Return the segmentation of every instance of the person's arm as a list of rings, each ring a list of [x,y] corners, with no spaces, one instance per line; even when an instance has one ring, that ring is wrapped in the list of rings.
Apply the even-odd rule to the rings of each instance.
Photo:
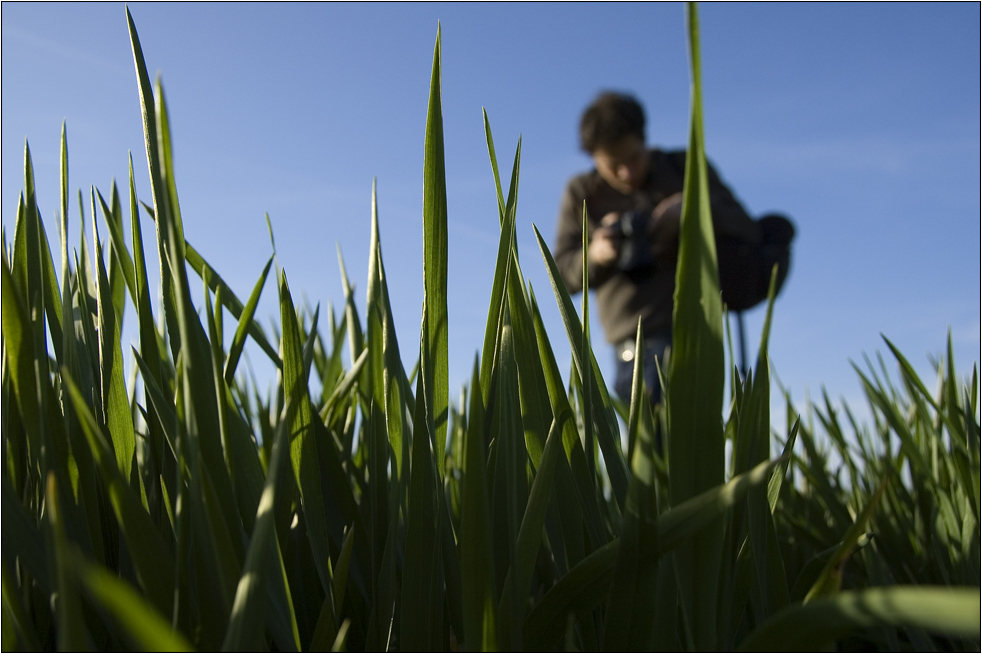
[[[570,183],[564,191],[557,223],[556,243],[553,253],[557,266],[569,292],[574,294],[582,291],[582,221],[584,197],[582,192],[575,183]],[[619,243],[603,228],[592,229],[589,237],[590,241],[588,246],[589,286],[593,288],[604,282],[616,268],[616,263],[619,252]],[[607,226],[616,215],[611,213],[602,220],[602,226]]]

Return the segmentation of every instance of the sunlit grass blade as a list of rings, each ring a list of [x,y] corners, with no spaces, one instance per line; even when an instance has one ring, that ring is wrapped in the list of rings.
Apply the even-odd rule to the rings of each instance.
[[[124,376],[122,354],[120,347],[120,326],[112,300],[109,282],[103,263],[103,252],[94,220],[93,235],[96,250],[97,298],[99,316],[98,320],[100,340],[99,349],[104,419],[111,436],[118,467],[125,478],[129,479],[134,461],[135,449],[135,435]]]
[[[488,404],[489,400],[495,363],[494,356],[499,338],[502,310],[505,298],[506,281],[511,272],[511,254],[514,243],[515,216],[513,212],[504,211],[499,205],[499,212],[501,219],[499,242],[491,294],[491,301],[487,318],[481,362],[481,389],[484,403]],[[485,125],[497,191],[500,197],[501,193],[489,124],[485,114]]]
[[[328,532],[326,524],[317,453],[318,445],[315,440],[312,423],[313,419],[299,330],[296,315],[285,272],[281,272],[280,287],[281,322],[283,329],[282,343],[284,391],[288,400],[297,406],[290,429],[290,454],[294,475],[303,500],[302,505],[316,565],[325,594],[331,591],[330,575],[327,569],[330,549]]]
[[[123,233],[122,216],[118,211],[114,211],[106,202],[101,193],[97,191],[97,195],[109,233],[113,256],[117,259],[124,280],[134,305],[138,306],[135,271],[133,262],[128,250],[125,245],[125,239]],[[114,184],[112,196],[115,205],[118,198]]]
[[[27,316],[27,311],[21,296],[16,287],[13,275],[4,261],[2,268],[2,325],[4,341],[5,370],[10,376],[19,411],[28,439],[24,445],[29,447],[35,462],[40,458],[40,434],[39,425],[40,415],[36,394],[37,383],[34,365],[34,349],[32,329]]]
[[[26,260],[21,264],[26,270],[26,285],[22,291],[25,304],[38,312],[35,330],[35,342],[39,344],[42,339],[41,314],[46,316],[56,356],[61,357],[62,331],[61,298],[50,249],[37,204],[34,173],[32,159],[29,147],[25,141],[24,167],[25,179],[24,206],[23,221],[19,215],[17,228],[23,226],[23,231],[16,240],[15,254],[19,248],[25,253]]]
[[[917,627],[969,641],[978,641],[980,636],[979,612],[980,604],[978,589],[966,588],[910,587],[899,586],[890,588],[875,588],[845,591],[817,599],[805,605],[793,605],[775,615],[740,644],[740,651],[818,651],[833,646],[836,640],[856,630],[879,626],[902,627]]]
[[[447,198],[444,150],[441,81],[441,34],[438,26],[430,85],[424,149],[423,210],[423,266],[424,308],[423,329],[427,343],[425,356],[421,357],[421,372],[427,415],[432,422],[436,461],[443,462],[446,443],[448,408],[448,325],[447,298]],[[442,480],[443,465],[437,465],[437,471]]]
[[[404,436],[407,411],[405,400],[409,394],[408,385],[400,354],[389,297],[386,275],[379,244],[378,263],[380,288],[384,310],[383,319],[383,388],[385,395],[385,417],[387,434],[393,457],[392,496],[399,497],[402,478],[404,474],[403,462],[408,450],[408,440]]]
[[[162,299],[162,308],[171,345],[171,350],[175,361],[180,347],[180,336],[176,313],[174,284],[172,278],[171,268],[166,255],[170,216],[168,194],[161,167],[161,146],[158,134],[156,103],[138,34],[130,12],[126,7],[126,15],[137,80],[144,135],[144,141],[153,201],[153,214],[156,220],[157,244],[161,286],[163,290]]]
[[[140,352],[146,362],[147,370],[143,372],[144,380],[148,376],[160,388],[163,377],[160,364],[161,347],[151,304],[141,225],[138,210],[132,156],[129,156],[129,196],[134,279],[137,315],[140,338]],[[158,420],[149,420],[148,425],[148,435],[150,440],[153,471],[158,474],[163,470],[164,454],[164,442],[163,429]],[[172,397],[168,397],[166,402],[169,406],[173,402]]]

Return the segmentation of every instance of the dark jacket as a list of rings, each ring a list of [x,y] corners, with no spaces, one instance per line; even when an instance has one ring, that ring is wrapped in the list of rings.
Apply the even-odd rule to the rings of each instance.
[[[642,189],[627,195],[615,190],[600,177],[596,170],[571,178],[564,192],[558,220],[554,257],[570,294],[582,291],[582,207],[585,199],[590,235],[597,228],[604,215],[610,212],[634,211],[651,213],[660,201],[682,190],[685,164],[685,151],[663,151],[655,149],[650,151],[648,175]],[[651,265],[625,272],[615,264],[604,267],[590,265],[589,286],[595,290],[599,312],[607,341],[616,344],[635,337],[637,321],[641,315],[643,333],[648,337],[671,334],[673,299],[678,252],[671,247],[669,252]],[[712,168],[708,166],[709,190],[713,222],[718,244],[722,241],[755,248],[761,243],[761,226],[751,218]]]

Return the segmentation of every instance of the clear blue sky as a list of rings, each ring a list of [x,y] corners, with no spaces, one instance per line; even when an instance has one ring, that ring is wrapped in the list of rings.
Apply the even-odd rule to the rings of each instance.
[[[238,4],[131,4],[150,72],[161,71],[172,121],[177,181],[187,237],[243,298],[248,295],[271,251],[264,214],[271,216],[278,254],[295,295],[338,308],[344,303],[335,248],[340,243],[361,308],[364,304],[372,178],[377,176],[382,243],[400,344],[409,366],[418,346],[422,283],[421,189],[426,102],[437,21],[443,21],[443,88],[449,216],[451,398],[467,378],[483,336],[499,229],[480,109],[487,108],[501,165],[508,168],[519,134],[524,137],[517,231],[524,272],[531,280],[563,367],[568,365],[568,350],[531,225],[552,240],[563,183],[591,163],[577,148],[576,125],[583,108],[601,88],[631,90],[647,105],[649,144],[684,147],[689,118],[689,77],[682,6],[675,4]],[[979,3],[763,4],[722,3],[701,6],[706,141],[709,157],[752,215],[778,209],[792,216],[798,229],[791,274],[776,308],[771,347],[773,369],[801,406],[806,388],[857,402],[861,391],[848,361],[887,351],[879,333],[889,336],[924,374],[930,370],[927,356],[941,354],[949,327],[962,375],[980,358],[980,12]],[[49,239],[57,240],[59,138],[62,121],[67,121],[72,189],[70,243],[78,244],[77,189],[109,191],[112,178],[125,185],[128,150],[134,154],[139,196],[151,201],[136,83],[122,4],[2,3],[2,218],[7,237],[12,237],[18,194],[23,187],[23,140],[30,142]],[[613,379],[611,352],[595,322],[598,358],[609,382]],[[259,316],[266,325],[276,312],[274,284],[268,283]],[[755,353],[763,310],[747,313],[748,340]],[[254,351],[251,360],[261,375],[263,355]]]

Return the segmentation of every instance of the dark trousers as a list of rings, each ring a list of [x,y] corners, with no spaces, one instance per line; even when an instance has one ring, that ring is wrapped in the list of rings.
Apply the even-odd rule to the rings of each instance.
[[[663,374],[667,374],[665,352],[671,345],[671,335],[658,336],[645,338],[643,344],[643,370],[644,382],[649,394],[649,401],[653,405],[662,401],[662,391],[658,378],[658,373],[655,361],[656,356]],[[635,354],[634,349],[634,340],[614,346],[617,359],[615,390],[620,397],[626,402],[630,403]]]

